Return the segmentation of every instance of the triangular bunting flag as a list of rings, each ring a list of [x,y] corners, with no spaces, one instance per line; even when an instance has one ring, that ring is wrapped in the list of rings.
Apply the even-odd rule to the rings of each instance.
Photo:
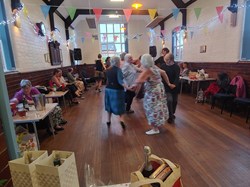
[[[223,23],[223,16],[222,9],[223,11],[223,6],[219,6],[217,7],[216,8],[216,12],[217,10],[218,17],[221,23]]]
[[[45,20],[48,15],[50,8],[50,6],[46,5],[40,5],[41,10],[45,18]]]
[[[201,12],[201,8],[194,8],[194,11],[197,19],[197,21],[199,17]]]
[[[26,7],[24,5],[23,12],[26,17],[28,17],[28,11]]]
[[[132,9],[123,9],[124,14],[126,18],[127,22],[129,22],[130,17],[132,13]]]
[[[157,9],[148,9],[149,14],[152,21],[154,19],[157,11]]]
[[[193,38],[194,32],[195,31],[190,31],[191,40]]]
[[[101,15],[102,11],[102,9],[98,8],[93,8],[93,11],[96,17],[96,18],[98,22]]]
[[[94,43],[95,39],[93,36],[91,40],[92,40],[92,43]]]
[[[81,39],[82,44],[83,43],[84,43],[85,38],[83,36]]]
[[[177,8],[173,8],[175,9],[172,9],[173,16],[175,20],[176,20],[180,10]]]
[[[70,8],[67,8],[67,11],[72,21],[74,19],[76,11],[76,8],[72,7],[68,7]]]
[[[86,33],[86,38],[89,38],[93,35],[91,33],[87,32]]]

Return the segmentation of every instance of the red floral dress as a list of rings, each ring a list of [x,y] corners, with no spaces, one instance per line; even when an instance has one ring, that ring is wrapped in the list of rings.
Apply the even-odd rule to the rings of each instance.
[[[164,87],[159,70],[156,67],[152,67],[151,70],[154,74],[144,83],[145,88],[144,103],[144,107],[149,125],[151,125],[157,127],[163,125],[168,118],[168,115],[167,102]]]

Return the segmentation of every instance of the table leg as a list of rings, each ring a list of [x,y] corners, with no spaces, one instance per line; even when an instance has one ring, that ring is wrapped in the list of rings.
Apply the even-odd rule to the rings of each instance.
[[[35,122],[32,122],[33,125],[36,138],[38,150],[40,150],[40,144],[37,131],[36,124]]]
[[[197,84],[197,93],[198,93],[200,85],[200,81],[198,81]]]
[[[66,108],[66,105],[65,96],[63,96],[64,108]]]
[[[180,94],[182,94],[183,84],[183,80],[181,80],[181,83]]]

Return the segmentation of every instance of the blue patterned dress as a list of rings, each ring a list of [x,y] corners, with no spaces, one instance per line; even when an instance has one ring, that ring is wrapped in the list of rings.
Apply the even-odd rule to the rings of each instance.
[[[149,125],[156,127],[163,125],[168,118],[168,113],[166,97],[164,87],[160,73],[160,72],[155,66],[150,69],[153,73],[151,77],[145,82],[144,86],[145,91],[144,100],[144,107]]]

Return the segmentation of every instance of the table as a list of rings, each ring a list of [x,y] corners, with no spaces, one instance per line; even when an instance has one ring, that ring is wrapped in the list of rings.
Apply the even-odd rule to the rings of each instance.
[[[65,97],[65,96],[68,92],[68,90],[64,91],[52,91],[45,95],[46,98],[56,98],[58,103],[59,103],[59,100],[57,100],[61,97],[63,97],[64,107],[66,106]]]
[[[44,119],[46,117],[52,112],[57,105],[57,103],[46,103],[46,105],[45,110],[41,111],[37,111],[34,106],[30,107],[28,113],[27,111],[26,116],[20,117],[18,114],[13,117],[13,121],[15,124],[26,123],[32,123],[34,128],[36,138],[38,149],[40,149],[40,143],[38,137],[37,129],[36,126],[36,122],[37,122]],[[50,124],[52,129],[54,129],[53,126],[53,122],[50,116],[49,115]],[[54,133],[52,130],[53,135],[54,137]]]
[[[180,77],[181,86],[180,91],[180,93],[182,93],[183,83],[184,81],[182,80],[184,80],[188,81],[189,85],[191,82],[192,84],[191,92],[193,93],[193,83],[196,82],[197,82],[197,93],[198,93],[200,86],[200,82],[211,81],[215,81],[216,79],[217,78],[212,78],[198,79],[191,79],[188,77]]]

